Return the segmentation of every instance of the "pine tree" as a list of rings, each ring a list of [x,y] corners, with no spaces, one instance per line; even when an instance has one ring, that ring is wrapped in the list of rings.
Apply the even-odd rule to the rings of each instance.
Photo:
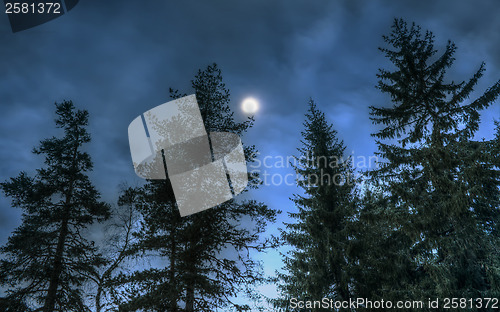
[[[246,293],[254,297],[253,287],[264,280],[260,267],[260,263],[252,258],[254,252],[260,252],[275,245],[272,240],[261,238],[268,222],[274,222],[277,212],[254,200],[238,201],[233,199],[213,208],[181,218],[175,200],[169,179],[165,180],[149,180],[144,186],[135,189],[135,197],[130,201],[142,215],[141,227],[135,234],[139,242],[136,247],[138,257],[152,255],[161,261],[162,265],[137,271],[128,276],[121,276],[121,281],[125,282],[129,290],[124,293],[125,302],[121,304],[121,310],[126,311],[213,311],[217,308],[224,308],[241,311],[250,309],[247,305],[242,305],[232,301],[234,297]],[[223,83],[220,69],[214,64],[205,70],[199,71],[192,83],[207,132],[226,131],[241,135],[251,126],[252,120],[240,123],[235,121],[229,106],[229,92]],[[247,162],[251,162],[255,153],[255,147],[244,147]],[[172,98],[178,98],[182,95],[171,89]],[[255,184],[254,177],[249,176],[251,186]]]
[[[337,133],[327,121],[324,114],[318,110],[314,101],[310,100],[301,142],[303,146],[298,149],[300,156],[296,158],[299,162],[294,167],[297,174],[301,178],[298,183],[306,195],[295,195],[293,199],[298,211],[289,213],[290,218],[294,219],[295,223],[286,223],[286,230],[282,231],[282,239],[293,248],[285,258],[285,273],[278,275],[282,282],[280,289],[285,300],[280,301],[282,306],[287,306],[290,297],[312,300],[320,300],[325,297],[348,301],[351,296],[347,257],[352,229],[350,225],[356,209],[354,175],[350,160],[344,157],[345,148],[344,143],[337,138]]]
[[[88,122],[88,111],[76,110],[70,100],[56,105],[56,126],[65,132],[62,138],[55,137],[41,141],[40,146],[33,151],[38,155],[45,155],[45,168],[37,169],[35,177],[31,177],[24,172],[6,182],[0,184],[2,190],[6,196],[11,197],[13,206],[22,209],[22,223],[9,238],[7,244],[0,249],[3,256],[0,265],[1,284],[7,288],[6,301],[12,303],[5,311],[41,311],[45,312],[62,311],[88,311],[83,299],[82,286],[85,282],[105,260],[97,253],[93,242],[85,238],[85,228],[94,222],[106,219],[109,215],[109,206],[99,200],[100,195],[91,182],[87,174],[93,168],[90,156],[82,150],[83,146],[90,141],[90,136],[86,129]]]
[[[384,191],[400,215],[399,229],[412,239],[407,252],[408,259],[414,263],[414,273],[408,273],[413,280],[413,287],[407,289],[407,296],[416,299],[440,297],[477,298],[498,294],[498,285],[490,272],[496,271],[498,277],[498,268],[488,268],[496,248],[493,234],[499,219],[498,175],[487,143],[472,140],[480,124],[480,111],[494,103],[500,92],[500,80],[474,101],[468,99],[485,69],[484,62],[469,80],[459,83],[445,81],[446,72],[453,65],[456,46],[449,41],[442,55],[436,57],[433,34],[428,31],[422,34],[421,29],[413,24],[410,28],[403,20],[395,20],[391,34],[383,38],[390,48],[380,48],[397,69],[392,71],[381,69],[378,74],[380,91],[390,94],[393,103],[392,107],[371,107],[372,121],[384,127],[375,135],[381,156],[387,160],[380,169],[373,172],[373,178],[384,182]],[[393,143],[381,142],[388,139],[397,141]]]
[[[137,259],[139,263],[147,263],[144,259],[150,256],[162,258],[163,267],[146,267],[129,274],[121,273],[110,286],[120,287],[119,295],[115,297],[116,304],[120,306],[120,311],[182,311],[179,305],[183,297],[182,291],[186,288],[183,282],[185,276],[178,262],[179,255],[184,249],[184,232],[185,226],[176,208],[175,199],[170,181],[166,180],[149,180],[144,186],[128,189],[120,198],[120,206],[129,205],[140,214],[140,220],[138,228],[132,234],[136,242],[131,248],[133,257]]]
[[[364,180],[365,189],[359,200],[359,209],[352,224],[353,232],[347,256],[350,262],[349,270],[352,281],[351,290],[354,298],[366,298],[372,300],[395,302],[407,298],[406,288],[411,287],[414,278],[413,274],[419,272],[415,269],[415,265],[408,255],[410,251],[408,247],[412,244],[411,237],[401,230],[401,225],[406,220],[406,216],[384,192],[382,187],[375,181]],[[376,311],[380,309],[363,308],[367,311]]]

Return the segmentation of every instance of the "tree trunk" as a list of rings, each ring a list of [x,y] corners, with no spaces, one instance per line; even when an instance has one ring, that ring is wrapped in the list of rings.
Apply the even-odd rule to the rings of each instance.
[[[65,216],[62,222],[57,244],[53,268],[51,273],[48,291],[43,310],[45,312],[53,312],[55,307],[56,300],[57,294],[57,290],[59,283],[60,275],[62,271],[63,267],[63,262],[62,264],[64,250],[64,246],[68,232],[68,226],[69,210],[68,205],[66,205]]]
[[[96,298],[95,302],[96,312],[100,312],[101,310],[101,297],[103,289],[102,288],[102,283],[100,283],[98,287],[97,293],[96,294]]]
[[[194,312],[194,291],[195,289],[193,283],[191,283],[187,285],[186,296],[186,304],[185,311],[188,312]]]
[[[170,263],[169,280],[169,284],[173,286],[174,287],[170,292],[170,299],[171,311],[173,312],[177,312],[178,310],[177,301],[178,303],[178,293],[177,289],[172,285],[176,285],[175,276],[175,265],[176,259],[175,255],[176,251],[176,244],[175,239],[172,239],[170,249],[171,247]]]
[[[69,188],[66,194],[63,217],[54,259],[54,263],[50,278],[49,286],[43,310],[45,312],[53,312],[54,310],[57,297],[57,289],[59,285],[60,275],[63,269],[64,244],[65,244],[68,233],[68,224],[70,216],[70,210],[74,186],[74,176],[72,176],[69,181]],[[72,169],[76,169],[77,165],[78,145],[75,145],[72,154]],[[78,135],[76,140],[78,142]]]
[[[185,311],[188,312],[194,312],[195,289],[196,263],[195,265],[196,260],[196,256],[193,254],[194,252],[192,248],[191,248],[189,257],[188,258],[189,263],[188,264],[188,271],[186,291],[186,298]]]

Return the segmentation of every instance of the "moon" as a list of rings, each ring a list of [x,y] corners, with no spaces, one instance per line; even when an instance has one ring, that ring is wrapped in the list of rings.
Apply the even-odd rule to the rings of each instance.
[[[242,111],[248,114],[255,114],[259,109],[259,104],[257,100],[253,98],[249,97],[245,99],[244,99],[241,105]]]

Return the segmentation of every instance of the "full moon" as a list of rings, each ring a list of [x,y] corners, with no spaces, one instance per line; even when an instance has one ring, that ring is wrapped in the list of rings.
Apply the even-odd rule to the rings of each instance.
[[[258,111],[259,107],[259,104],[257,100],[253,98],[246,98],[242,103],[241,107],[243,111],[244,112],[248,114],[254,114]]]

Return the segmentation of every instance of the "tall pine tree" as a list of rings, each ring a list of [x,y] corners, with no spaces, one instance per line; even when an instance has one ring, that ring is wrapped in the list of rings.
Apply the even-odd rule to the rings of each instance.
[[[7,244],[0,249],[3,256],[0,265],[0,282],[7,290],[7,296],[1,304],[4,311],[41,311],[45,312],[62,311],[89,311],[83,300],[82,286],[89,276],[95,273],[96,268],[106,261],[97,253],[93,242],[86,239],[84,234],[86,227],[96,221],[100,221],[109,217],[109,205],[99,200],[100,196],[87,175],[92,168],[90,156],[81,148],[90,141],[90,136],[86,129],[88,122],[88,111],[77,110],[69,100],[56,105],[56,126],[64,131],[64,136],[60,138],[55,137],[41,141],[40,147],[33,149],[36,155],[45,155],[45,167],[37,170],[35,176],[31,177],[24,172],[6,182],[0,184],[2,190],[6,196],[11,197],[13,206],[22,209],[22,223],[9,238]]]
[[[240,311],[249,309],[248,305],[235,302],[234,298],[242,294],[255,295],[253,288],[259,283],[264,281],[259,262],[253,259],[254,252],[260,252],[273,245],[272,241],[261,237],[268,222],[274,222],[277,212],[254,200],[238,201],[233,199],[218,206],[186,217],[180,217],[170,180],[149,180],[145,185],[134,190],[135,196],[128,201],[136,207],[142,216],[140,228],[135,234],[139,242],[136,247],[138,257],[153,255],[160,265],[139,270],[127,276],[123,275],[121,279],[130,289],[124,293],[121,309],[125,311],[214,311],[217,307]],[[207,132],[230,132],[242,135],[251,125],[251,120],[244,122],[235,122],[229,106],[229,92],[223,83],[220,69],[215,64],[198,73],[192,83]],[[256,148],[247,145],[244,149],[247,162],[251,162]],[[172,99],[182,97],[179,93],[171,90]],[[249,184],[254,185],[253,177],[249,176]]]
[[[285,273],[278,275],[282,281],[280,287],[283,299],[280,304],[287,307],[289,298],[317,300],[327,297],[338,300],[347,300],[351,298],[347,256],[352,228],[351,226],[356,208],[354,176],[350,159],[345,157],[345,144],[337,138],[337,133],[327,121],[324,114],[318,110],[314,101],[310,100],[309,107],[304,124],[305,129],[302,133],[302,147],[298,149],[300,154],[295,170],[300,179],[298,183],[306,195],[297,195],[292,199],[299,211],[289,213],[289,217],[296,222],[286,223],[286,228],[282,233],[282,238],[292,249],[285,258]]]
[[[469,100],[470,95],[482,76],[485,68],[483,63],[469,80],[458,83],[446,81],[446,72],[453,65],[456,46],[449,41],[441,56],[436,56],[433,34],[428,31],[424,33],[415,25],[409,26],[402,20],[395,20],[391,34],[383,38],[390,47],[381,49],[394,66],[394,70],[380,69],[378,89],[391,96],[392,105],[388,107],[371,107],[372,122],[384,126],[375,135],[381,156],[387,160],[380,169],[372,173],[374,178],[384,182],[384,192],[402,217],[398,226],[411,239],[406,257],[415,265],[411,275],[413,287],[406,289],[406,296],[415,299],[434,297],[476,298],[498,296],[498,268],[490,267],[496,252],[495,229],[499,220],[499,185],[498,172],[488,143],[473,141],[480,122],[480,111],[493,104],[500,92],[500,81],[496,83],[475,100]],[[489,309],[473,307],[474,311],[489,311]],[[382,142],[389,139],[395,143]]]

